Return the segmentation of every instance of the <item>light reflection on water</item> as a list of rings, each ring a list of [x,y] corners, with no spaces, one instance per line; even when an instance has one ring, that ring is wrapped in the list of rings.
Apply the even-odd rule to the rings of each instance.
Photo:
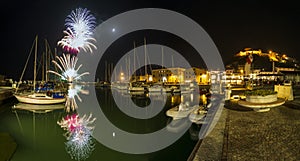
[[[14,110],[10,108],[17,102],[13,102],[3,105],[1,105],[0,108],[7,108],[4,112],[0,113],[0,132],[6,132],[10,133],[18,144],[17,150],[13,156],[12,161],[41,160],[46,161],[61,160],[63,161],[72,160],[70,156],[66,151],[65,146],[66,138],[62,135],[66,132],[58,126],[57,122],[63,117],[67,115],[64,109],[56,110],[46,113],[33,113],[29,111],[21,110]],[[137,119],[133,119],[127,116],[118,109],[115,104],[110,90],[103,90],[97,89],[98,99],[104,113],[109,120],[118,127],[129,132],[138,133],[148,133],[162,128],[170,123],[170,118],[165,115],[166,110],[186,99],[192,102],[202,96],[196,95],[174,95],[168,94],[164,97],[160,96],[151,96],[151,101],[162,101],[166,98],[166,104],[162,111],[153,118],[144,120]],[[189,156],[197,140],[197,133],[200,129],[199,125],[194,125],[176,142],[170,146],[160,151],[148,154],[138,155],[121,153],[108,148],[95,140],[93,140],[95,144],[94,150],[92,153],[86,160],[106,160],[104,161],[125,160],[131,161],[138,160],[148,160],[152,161],[161,160],[186,160]],[[123,97],[130,97],[134,103],[142,108],[150,103],[149,95],[140,96],[138,95],[134,96],[119,93]],[[85,107],[77,107],[81,109]]]

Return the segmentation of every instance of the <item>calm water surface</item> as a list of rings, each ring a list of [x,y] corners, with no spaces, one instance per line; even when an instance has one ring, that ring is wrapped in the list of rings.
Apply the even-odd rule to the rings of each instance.
[[[18,145],[17,149],[11,160],[16,161],[65,161],[74,160],[66,150],[65,145],[66,139],[64,135],[65,131],[56,123],[68,114],[63,110],[57,110],[46,113],[33,113],[29,111],[19,110],[15,110],[11,108],[18,101],[13,101],[0,106],[2,113],[0,113],[0,132],[7,132],[11,134],[17,143]],[[98,101],[105,115],[114,125],[123,130],[133,133],[150,133],[165,127],[170,123],[171,119],[165,115],[166,110],[179,103],[184,99],[190,99],[190,102],[200,97],[189,94],[185,97],[180,95],[173,95],[169,94],[162,97],[161,95],[153,96],[150,99],[148,95],[140,95],[132,96],[125,93],[117,93],[124,102],[125,106],[128,102],[128,96],[137,105],[142,108],[152,103],[159,103],[166,99],[166,103],[162,111],[152,118],[143,120],[144,119],[134,119],[121,112],[115,103],[110,90],[96,89]],[[95,161],[120,161],[153,161],[164,160],[183,161],[187,159],[197,142],[197,133],[199,129],[198,125],[192,124],[191,128],[178,140],[174,143],[166,148],[156,152],[145,154],[128,154],[116,151],[106,147],[95,139],[93,139],[94,145],[94,150],[88,155],[86,160]]]

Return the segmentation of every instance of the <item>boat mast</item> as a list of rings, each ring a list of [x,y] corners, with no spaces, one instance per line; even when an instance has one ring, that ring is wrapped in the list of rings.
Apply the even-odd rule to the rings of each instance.
[[[111,84],[113,82],[113,75],[114,65],[115,64],[111,63],[110,74],[111,72],[110,79]],[[115,81],[116,81],[116,77],[114,80]]]
[[[127,77],[126,81],[129,81],[129,79],[131,76],[130,62],[130,55],[128,56],[127,65]]]
[[[172,60],[172,69],[174,66],[174,60],[173,55],[171,56]]]
[[[44,82],[45,78],[44,74],[45,76],[45,52],[43,52],[42,57],[42,82]],[[46,71],[47,71],[47,70],[46,69]]]
[[[164,62],[164,52],[163,47],[161,47],[162,55],[162,68],[164,68],[164,64],[163,66]]]
[[[107,84],[108,80],[107,82],[108,78],[108,68],[107,61],[105,61],[105,69],[104,73],[105,72],[104,80]]]
[[[48,56],[47,43],[46,38],[45,41],[45,51],[46,49],[45,54],[45,59],[46,57],[45,62],[45,67],[47,72],[48,70]],[[45,78],[45,82],[49,81],[48,80],[48,75],[46,72]],[[43,74],[44,74],[44,73],[43,72]]]
[[[146,39],[144,36],[144,51],[145,57],[144,62],[145,60],[145,71],[146,83],[147,81],[147,75],[148,77],[147,68],[147,57],[146,44]]]
[[[28,56],[24,67],[20,78],[17,84],[16,90],[15,93],[17,93],[20,85],[20,81],[21,82],[23,77],[28,64],[30,58],[33,50],[34,44],[35,46],[35,41],[37,41],[37,35],[35,39],[33,42],[32,46],[30,50],[29,56]]]
[[[164,68],[164,50],[162,45],[161,49],[162,55],[162,69]],[[166,70],[162,70],[163,71],[163,76],[162,83],[164,83],[164,79]]]
[[[134,68],[133,66],[134,70],[133,68],[134,72],[134,79],[136,82],[136,64],[135,63],[136,59],[135,61],[136,57],[136,48],[135,41],[133,42],[134,44]]]
[[[48,70],[49,69],[50,71],[50,62],[52,54],[50,46],[46,38],[47,48],[46,55],[48,55],[46,60],[47,64],[46,66]],[[46,81],[47,83],[50,79],[50,78],[47,72],[46,75]]]
[[[35,51],[34,66],[34,74],[33,87],[34,93],[36,89],[36,66],[37,52],[37,48],[38,36],[36,36],[36,40],[35,44],[36,42],[35,47]]]

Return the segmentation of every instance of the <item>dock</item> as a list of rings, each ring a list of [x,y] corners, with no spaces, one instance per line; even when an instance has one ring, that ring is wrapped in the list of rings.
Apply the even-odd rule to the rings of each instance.
[[[300,154],[298,150],[300,149],[300,139],[299,141],[300,133],[300,98],[290,101],[288,101],[284,104],[274,108],[268,112],[264,113],[258,113],[248,108],[240,106],[236,101],[227,101],[219,119],[213,130],[203,139],[196,145],[188,161],[216,160],[220,160],[224,161],[229,160],[233,161],[238,160],[300,160]]]

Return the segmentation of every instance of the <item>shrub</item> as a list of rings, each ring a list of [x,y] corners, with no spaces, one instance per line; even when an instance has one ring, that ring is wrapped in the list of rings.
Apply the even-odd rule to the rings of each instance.
[[[256,90],[246,91],[245,94],[247,96],[255,96],[253,95],[259,96],[263,96],[277,94],[277,92],[272,90],[265,90],[259,89],[261,90]]]

